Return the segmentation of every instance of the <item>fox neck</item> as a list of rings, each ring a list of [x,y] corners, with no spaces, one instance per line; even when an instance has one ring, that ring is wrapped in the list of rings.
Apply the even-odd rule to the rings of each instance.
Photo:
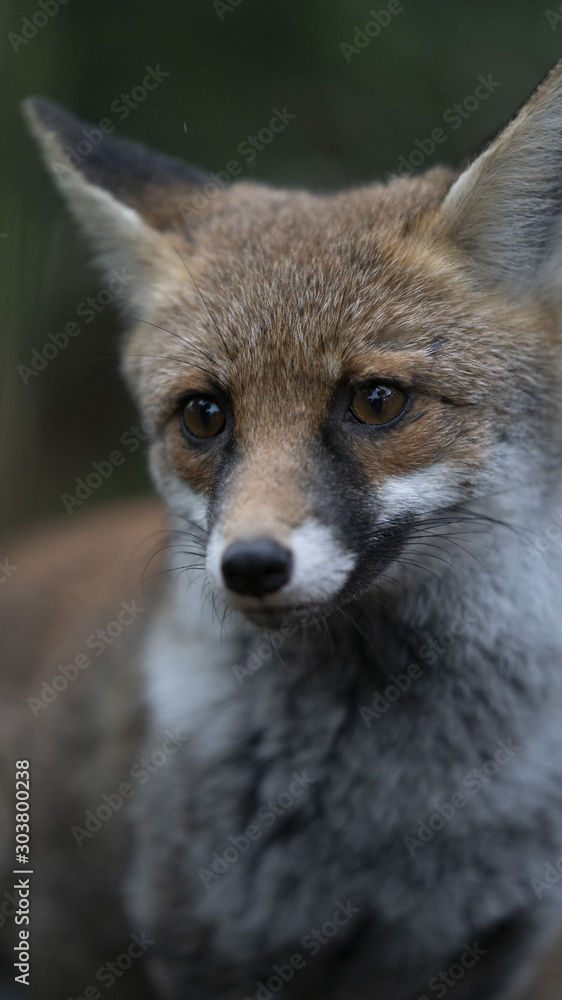
[[[494,688],[496,701],[498,683],[519,687],[522,700],[548,700],[561,685],[557,666],[562,648],[560,552],[555,517],[556,505],[539,500],[516,506],[512,492],[507,492],[470,513],[450,511],[443,529],[406,548],[404,556],[385,575],[378,590],[322,620],[300,621],[289,634],[259,630],[234,613],[222,621],[210,599],[185,599],[201,585],[201,571],[170,572],[168,595],[153,624],[146,651],[147,695],[156,731],[179,725],[185,733],[196,731],[203,717],[208,731],[203,743],[211,753],[235,738],[253,700],[278,699],[280,688],[300,687],[305,676],[315,685],[319,679],[329,689],[335,702],[353,689],[355,699],[388,685],[391,675],[400,675],[414,664],[440,688],[443,677],[461,676],[464,690]],[[523,641],[514,609],[525,609],[526,625]]]

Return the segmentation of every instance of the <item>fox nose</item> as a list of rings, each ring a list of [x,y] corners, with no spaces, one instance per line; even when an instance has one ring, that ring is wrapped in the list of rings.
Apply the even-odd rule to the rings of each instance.
[[[261,597],[279,590],[290,578],[292,566],[292,555],[290,551],[271,538],[259,538],[248,541],[235,541],[228,546],[222,558],[222,573],[227,587],[236,593]]]

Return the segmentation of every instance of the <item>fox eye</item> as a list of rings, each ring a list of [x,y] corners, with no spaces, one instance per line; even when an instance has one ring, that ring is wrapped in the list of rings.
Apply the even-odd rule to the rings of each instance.
[[[384,384],[376,384],[355,390],[351,403],[350,410],[351,414],[358,422],[370,425],[382,425],[390,422],[400,415],[407,401],[407,395],[398,388]]]
[[[191,435],[197,438],[204,439],[212,438],[222,432],[225,426],[226,420],[225,414],[214,398],[208,395],[192,395],[185,401],[181,415],[181,421],[185,430]]]

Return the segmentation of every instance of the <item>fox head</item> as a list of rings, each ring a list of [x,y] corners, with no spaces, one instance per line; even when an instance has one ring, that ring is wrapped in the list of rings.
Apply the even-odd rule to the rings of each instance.
[[[206,570],[223,600],[260,622],[300,603],[329,610],[369,590],[406,547],[413,532],[445,511],[545,476],[546,454],[559,453],[559,346],[562,185],[562,64],[558,64],[516,116],[461,173],[437,167],[420,176],[323,196],[240,181],[230,184],[91,126],[42,98],[28,99],[25,111],[58,185],[95,248],[102,268],[127,272],[124,307],[130,327],[123,354],[123,369],[141,412],[151,425],[150,464],[157,487],[174,513],[197,522],[206,532]],[[86,135],[90,149],[82,158],[71,153]]]

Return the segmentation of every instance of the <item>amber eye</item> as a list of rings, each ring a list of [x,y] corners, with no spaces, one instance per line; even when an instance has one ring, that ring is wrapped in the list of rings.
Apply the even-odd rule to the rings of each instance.
[[[206,439],[217,435],[225,428],[226,418],[224,412],[212,396],[202,395],[195,395],[188,398],[184,405],[182,413],[182,420],[186,430],[195,437]]]
[[[357,421],[370,425],[380,425],[388,423],[397,417],[403,411],[407,398],[406,394],[396,387],[383,384],[377,384],[358,389],[354,392],[350,409],[352,415]]]

